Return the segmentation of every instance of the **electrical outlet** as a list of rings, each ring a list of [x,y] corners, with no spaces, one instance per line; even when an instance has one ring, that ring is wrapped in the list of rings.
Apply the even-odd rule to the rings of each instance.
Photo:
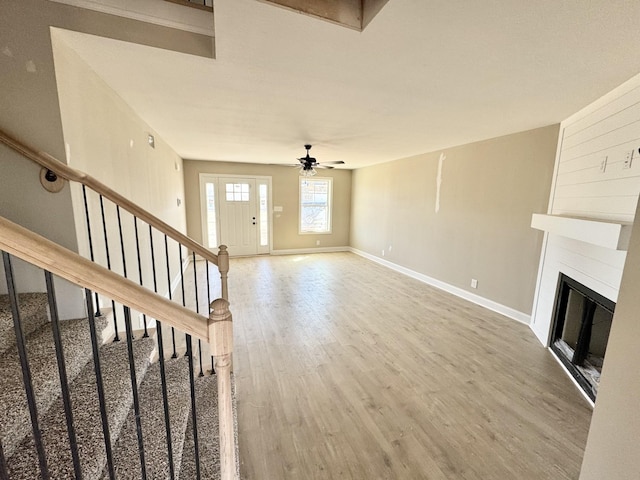
[[[382,253],[383,258],[385,255],[385,250],[383,249],[381,255]]]
[[[478,280],[476,279],[471,279],[471,287],[475,289],[477,289],[478,285]]]
[[[625,157],[623,164],[623,169],[629,169],[631,168],[634,155],[634,149],[630,151],[626,152]]]
[[[317,240],[316,242],[316,246],[319,246],[320,244],[320,240]]]

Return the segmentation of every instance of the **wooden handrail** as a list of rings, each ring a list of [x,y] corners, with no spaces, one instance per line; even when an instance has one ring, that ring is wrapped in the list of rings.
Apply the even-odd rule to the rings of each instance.
[[[0,129],[0,142],[46,169],[53,171],[56,175],[69,181],[73,181],[83,184],[127,211],[186,247],[208,261],[218,265],[218,256],[203,246],[156,217],[99,181],[83,172],[74,169],[45,152],[39,152],[29,147]]]
[[[99,293],[111,299],[198,338],[210,343],[209,335],[208,318],[198,314],[119,275],[4,218],[0,216],[0,249],[36,266],[46,270],[79,286]]]

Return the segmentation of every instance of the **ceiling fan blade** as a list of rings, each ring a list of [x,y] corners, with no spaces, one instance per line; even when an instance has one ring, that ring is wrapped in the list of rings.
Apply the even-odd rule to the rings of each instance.
[[[317,164],[312,167],[314,168],[332,169],[333,169],[336,167],[330,166],[325,165]]]
[[[329,162],[323,162],[324,165],[334,165],[345,164],[345,162],[343,161],[331,161]]]

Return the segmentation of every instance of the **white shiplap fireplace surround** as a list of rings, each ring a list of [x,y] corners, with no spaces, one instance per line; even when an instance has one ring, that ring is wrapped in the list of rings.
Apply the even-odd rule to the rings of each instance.
[[[532,314],[531,327],[541,342],[548,346],[550,339],[559,274],[563,273],[612,301],[617,302],[628,242],[640,191],[640,74],[561,123],[553,181],[547,215],[533,215],[532,227],[545,231]]]

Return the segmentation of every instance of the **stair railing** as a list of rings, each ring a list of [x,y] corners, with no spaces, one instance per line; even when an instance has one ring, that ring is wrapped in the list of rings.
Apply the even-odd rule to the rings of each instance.
[[[162,375],[163,395],[169,464],[172,478],[174,473],[168,405],[164,373],[164,361],[161,325],[165,323],[210,344],[213,356],[216,360],[217,375],[221,480],[234,480],[238,478],[232,405],[231,360],[233,345],[232,319],[227,299],[221,298],[211,303],[212,310],[208,318],[182,306],[154,292],[44,238],[0,216],[0,245],[12,308],[18,348],[21,363],[41,478],[50,478],[42,435],[38,425],[38,415],[26,352],[24,334],[21,329],[20,315],[14,283],[11,256],[19,258],[44,270],[49,298],[49,304],[68,432],[74,470],[78,479],[81,468],[75,438],[73,415],[71,411],[62,349],[58,329],[57,311],[51,275],[55,275],[85,289],[85,294],[101,413],[106,454],[106,471],[110,479],[115,479],[114,461],[101,376],[92,300],[94,291],[124,306],[127,345],[136,421],[142,479],[146,477],[143,435],[138,404],[136,373],[133,358],[131,308],[157,320],[159,359]],[[189,368],[196,472],[196,478],[200,478],[197,428],[192,357],[190,356]],[[7,459],[0,440],[0,478],[9,478]],[[191,343],[190,336],[186,346],[189,353]]]
[[[221,244],[217,256],[208,249],[96,179],[61,162],[47,153],[35,150],[0,129],[0,142],[43,168],[42,182],[55,182],[60,178],[79,185],[82,197],[87,237],[89,258],[111,270],[119,271],[125,278],[137,278],[140,285],[146,286],[156,292],[164,289],[170,300],[174,299],[173,291],[179,287],[175,300],[194,309],[199,314],[204,307],[203,302],[207,299],[207,307],[211,302],[211,287],[215,282],[210,278],[209,264],[217,265],[219,271],[221,297],[228,300],[228,282],[229,260],[227,247]],[[185,288],[185,263],[189,258],[193,267],[193,298],[187,298]],[[117,312],[113,299],[111,305],[115,333],[114,341],[120,341],[119,332],[123,331],[120,317],[123,312]],[[202,295],[202,286],[198,280],[198,265],[203,260],[206,279],[206,296]],[[198,341],[199,376],[204,375],[202,342]],[[171,334],[173,358],[177,358],[176,333],[172,326]],[[101,316],[101,301],[95,292],[95,316]],[[166,275],[166,285],[159,284],[156,275]],[[147,316],[143,314],[142,322],[147,335]],[[214,356],[211,356],[211,373],[215,373]],[[191,340],[187,333],[186,344]],[[128,247],[135,244],[135,249]],[[147,227],[141,225],[143,221]]]

